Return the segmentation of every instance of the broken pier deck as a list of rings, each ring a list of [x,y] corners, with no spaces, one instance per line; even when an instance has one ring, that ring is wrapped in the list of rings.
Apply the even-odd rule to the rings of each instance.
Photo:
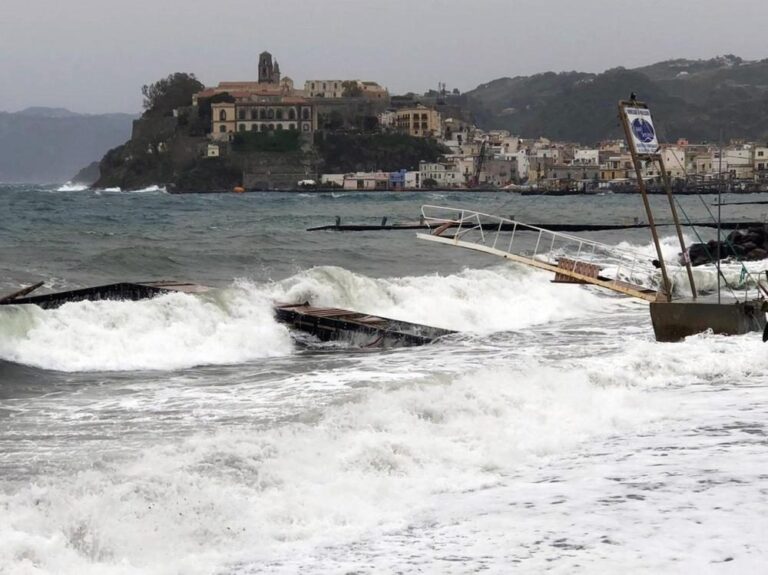
[[[344,341],[363,348],[386,348],[424,345],[453,332],[447,330],[343,309],[316,307],[306,303],[283,303],[274,305],[276,319],[292,328],[308,333],[323,341]],[[208,292],[210,288],[198,284],[168,281],[155,282],[124,282],[36,296],[27,296],[31,288],[20,291],[0,299],[0,305],[35,305],[43,309],[55,309],[69,303],[83,301],[139,301],[174,292],[197,294]]]

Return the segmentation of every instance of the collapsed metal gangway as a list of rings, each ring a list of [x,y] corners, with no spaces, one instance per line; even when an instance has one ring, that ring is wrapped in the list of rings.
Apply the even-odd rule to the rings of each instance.
[[[659,271],[651,257],[645,255],[572,235],[556,232],[495,215],[465,209],[431,205],[423,205],[422,210],[423,219],[432,233],[416,235],[420,239],[464,248],[494,255],[533,267],[553,272],[555,282],[596,285],[622,294],[653,302],[667,297],[659,292]]]

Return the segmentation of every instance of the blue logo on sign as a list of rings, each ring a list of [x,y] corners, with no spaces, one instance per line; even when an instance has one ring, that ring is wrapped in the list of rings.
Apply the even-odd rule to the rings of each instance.
[[[637,139],[642,142],[647,144],[653,141],[655,137],[654,127],[649,122],[642,118],[637,118],[633,120],[631,125],[632,131]]]

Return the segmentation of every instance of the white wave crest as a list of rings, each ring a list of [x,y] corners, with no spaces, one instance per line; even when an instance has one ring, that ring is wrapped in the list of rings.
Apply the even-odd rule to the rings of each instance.
[[[166,187],[157,185],[153,185],[145,188],[135,190],[131,190],[131,193],[167,193]]]
[[[61,192],[76,192],[88,190],[90,186],[71,182],[67,182],[55,190]]]
[[[369,278],[338,267],[316,267],[276,284],[272,290],[272,297],[279,301],[301,302],[308,301],[315,305],[346,308],[368,313],[455,330],[485,333],[496,331],[520,329],[539,324],[587,315],[604,308],[605,300],[592,291],[574,286],[552,285],[550,274],[528,269],[514,264],[506,264],[484,270],[468,269],[460,273],[446,276],[436,275],[381,279]]]
[[[264,297],[241,289],[231,289],[215,297],[199,297],[182,294],[168,294],[151,300],[135,302],[102,301],[69,303],[58,309],[45,311],[33,306],[15,306],[0,311],[0,359],[52,370],[71,371],[169,370],[201,365],[240,363],[264,357],[288,354],[293,347],[287,329],[275,322],[271,305]]]

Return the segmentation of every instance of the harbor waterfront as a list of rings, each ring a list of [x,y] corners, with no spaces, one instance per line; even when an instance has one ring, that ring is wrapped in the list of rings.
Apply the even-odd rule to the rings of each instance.
[[[535,223],[631,225],[642,215],[640,197],[628,193],[547,197],[512,193],[434,192],[169,194],[157,188],[130,193],[51,186],[0,185],[0,295],[43,280],[47,290],[57,291],[125,281],[187,280],[215,288],[204,295],[170,294],[139,302],[77,302],[47,312],[30,306],[0,307],[0,573],[322,573],[621,572],[760,572],[767,562],[768,349],[757,333],[731,337],[701,334],[674,344],[653,340],[647,304],[582,286],[553,284],[551,275],[483,255],[419,242],[414,231],[305,231],[335,221],[363,224],[418,222],[422,203],[450,205]],[[297,335],[274,319],[274,301],[343,308],[460,332],[423,347],[371,352]],[[578,235],[655,257],[648,229],[609,230]],[[685,269],[679,266],[673,228],[659,228],[674,290],[686,290]],[[714,196],[677,197],[684,221],[708,222]],[[768,205],[722,205],[723,220],[765,222]],[[712,291],[718,283],[713,265],[694,267],[697,288]],[[712,228],[683,228],[687,245],[716,237]],[[724,194],[723,203],[767,200],[768,194]],[[741,267],[725,262],[724,275],[738,285]],[[650,203],[661,214],[667,198],[652,195]],[[746,264],[755,273],[768,267],[764,259]]]

